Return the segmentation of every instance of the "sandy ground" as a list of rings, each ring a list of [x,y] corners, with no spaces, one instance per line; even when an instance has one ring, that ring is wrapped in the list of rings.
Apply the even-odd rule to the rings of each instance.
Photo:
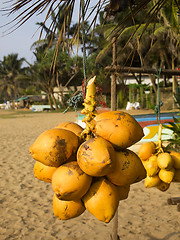
[[[1,118],[9,112],[0,110],[0,161],[1,166],[0,177],[0,240],[8,239],[17,240],[77,240],[81,239],[86,240],[109,240],[112,233],[113,221],[108,224],[101,222],[86,211],[81,216],[77,218],[65,221],[60,221],[53,215],[52,202],[53,193],[51,184],[40,181],[34,177],[33,173],[34,161],[31,157],[28,150],[31,145],[42,132],[55,126],[59,123],[65,121],[75,121],[76,113],[69,112],[65,114],[59,113],[36,113],[19,115],[7,118]],[[178,212],[176,206],[171,206],[167,204],[167,199],[171,197],[180,197],[180,183],[172,183],[168,191],[163,193],[154,188],[146,190],[142,182],[131,185],[131,189],[128,199],[120,202],[118,213],[119,220],[118,227],[118,233],[121,240],[180,240],[180,212]],[[137,152],[140,145],[136,144],[130,148]]]

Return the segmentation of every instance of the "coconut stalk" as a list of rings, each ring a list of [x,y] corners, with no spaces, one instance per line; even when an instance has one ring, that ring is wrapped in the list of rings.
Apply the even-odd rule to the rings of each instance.
[[[96,107],[97,103],[95,99],[96,95],[96,76],[95,76],[89,80],[87,84],[86,91],[86,97],[85,97],[83,105],[84,105],[84,109],[80,112],[83,114],[85,114],[85,116],[83,120],[82,121],[86,123],[86,127],[83,132],[82,131],[81,137],[83,140],[87,140],[93,137],[95,132],[95,121],[94,119],[97,114]]]
[[[157,145],[158,152],[157,150],[157,156],[159,153],[163,153],[164,151],[162,144],[162,138],[161,140],[162,130],[162,124],[159,124],[158,137],[158,145],[157,143],[158,147]]]

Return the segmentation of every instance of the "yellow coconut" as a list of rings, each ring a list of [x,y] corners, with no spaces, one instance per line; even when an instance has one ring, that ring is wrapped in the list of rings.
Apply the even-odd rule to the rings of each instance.
[[[88,140],[81,144],[78,150],[77,155],[77,161],[81,169],[87,174],[91,176],[104,176],[109,173],[112,172],[114,165],[115,151],[111,143],[101,137],[96,137]]]
[[[107,178],[113,183],[117,185],[123,186],[124,185],[128,185],[138,181],[141,181],[146,176],[146,172],[142,163],[138,156],[132,151],[128,149],[121,151],[115,151],[115,165],[114,169],[111,173],[107,175]]]
[[[175,176],[174,174],[173,182],[180,182],[180,169],[176,169],[178,170],[175,170]]]
[[[160,153],[157,158],[157,163],[159,167],[159,168],[168,170],[172,168],[173,167],[173,163],[174,163],[172,158],[170,154],[167,152],[163,152],[165,153]]]
[[[141,160],[145,161],[151,157],[156,151],[156,146],[154,142],[146,142],[142,144],[139,149],[138,155]]]
[[[54,128],[58,128],[65,129],[71,131],[77,135],[79,138],[83,130],[83,128],[81,126],[74,122],[66,121],[68,122],[64,122],[59,124]]]
[[[152,177],[147,176],[145,179],[145,180],[144,184],[146,188],[149,188],[154,187],[160,184],[161,181],[158,175],[156,175]]]
[[[54,214],[58,219],[62,220],[66,220],[80,216],[85,210],[84,204],[83,204],[81,200],[70,201],[66,201],[58,199],[56,195],[57,194],[54,194],[53,199],[53,210]]]
[[[41,134],[35,141],[29,149],[31,154],[34,159],[41,162],[46,165],[54,167],[57,167],[64,163],[71,157],[76,154],[77,149],[79,145],[79,141],[77,136],[72,132],[68,130],[55,128],[46,131]]]
[[[144,162],[146,162],[145,164],[145,168],[147,172],[147,175],[151,177],[156,175],[158,173],[159,169],[157,162],[157,156],[153,155],[149,158],[149,159]]]
[[[125,112],[121,111],[111,111],[107,112],[104,112],[96,116],[95,121],[96,119],[96,134],[102,137],[111,142],[116,149],[124,149],[129,147],[137,142],[144,136],[142,127],[139,124],[131,115]]]
[[[119,200],[124,200],[128,198],[129,193],[130,189],[130,185],[125,185],[123,186],[117,186],[119,191]]]
[[[146,167],[147,163],[147,160],[143,161],[142,159],[141,161],[145,169],[148,167]]]
[[[55,172],[52,177],[52,186],[53,190],[56,194],[59,199],[66,200],[71,201],[69,200],[74,200],[82,198],[83,195],[85,195],[89,188],[91,184],[92,178],[93,177],[89,176],[81,170],[76,161],[72,162],[71,162],[64,164],[57,168]]]
[[[170,185],[169,183],[166,183],[162,181],[161,180],[160,184],[157,185],[156,188],[163,192],[167,191],[169,189]]]
[[[36,161],[34,167],[34,176],[38,179],[46,182],[50,182],[51,184],[52,179],[52,175],[53,175],[56,169],[56,167],[50,167],[41,163],[41,162]]]
[[[173,167],[176,169],[180,169],[180,153],[179,152],[171,151],[170,154],[172,158],[174,163]]]
[[[105,178],[101,177],[102,178],[98,178],[94,183],[93,182],[89,190],[86,194],[82,199],[87,210],[98,219],[106,223],[110,222],[110,221],[113,217],[118,207],[119,201],[119,191],[117,187]]]
[[[159,177],[163,182],[167,183],[171,183],[174,177],[175,173],[175,169],[173,168],[169,170],[161,169],[159,172]]]

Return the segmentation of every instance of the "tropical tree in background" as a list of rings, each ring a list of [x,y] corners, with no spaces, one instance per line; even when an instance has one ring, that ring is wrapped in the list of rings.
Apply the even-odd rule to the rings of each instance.
[[[58,53],[55,66],[52,69],[52,61],[54,54],[54,49],[49,49],[46,53],[46,49],[43,48],[43,46],[39,46],[41,47],[35,49],[34,53],[36,57],[36,60],[33,66],[31,66],[32,76],[31,75],[32,82],[31,82],[37,89],[41,88],[47,95],[49,104],[50,104],[52,110],[54,105],[57,110],[58,106],[54,96],[54,89],[57,85],[59,89],[61,94],[61,107],[65,107],[65,104],[63,96],[63,88],[64,86],[73,85],[74,87],[74,91],[76,91],[77,85],[78,84],[83,81],[82,80],[83,76],[82,75],[82,71],[80,71],[78,66],[75,61],[75,59],[70,56],[67,52],[61,50]],[[52,105],[51,98],[53,101]],[[79,59],[78,62],[80,61]]]
[[[49,0],[51,1],[39,0],[34,1],[28,0],[13,0],[7,8],[7,14],[18,13],[13,22],[12,30],[24,23],[35,14],[40,13],[47,10],[46,19],[40,24],[47,34],[47,41],[39,45],[43,53],[45,48],[54,49],[54,54],[51,61],[54,65],[53,74],[57,68],[56,63],[58,60],[58,51],[65,50],[65,54],[74,45],[80,43],[79,38],[83,37],[85,27],[86,46],[87,50],[87,43],[91,42],[88,48],[87,71],[88,75],[92,73],[101,74],[100,80],[103,81],[104,75],[102,67],[111,64],[112,54],[111,52],[112,40],[115,37],[117,41],[117,53],[118,51],[117,63],[130,66],[155,66],[159,67],[169,65],[168,61],[171,51],[164,51],[163,46],[161,43],[164,39],[174,46],[170,48],[174,53],[174,65],[176,64],[177,58],[173,47],[179,45],[174,40],[178,36],[173,33],[170,39],[170,31],[167,35],[167,29],[175,28],[180,25],[177,20],[178,13],[180,9],[180,5],[178,0],[139,0],[135,1],[131,0],[127,1],[123,0],[111,0],[107,1],[103,0],[91,1],[80,1],[79,23],[72,27],[72,18],[74,11],[74,7],[76,0],[63,1]],[[103,32],[100,31],[101,25],[96,28],[97,24],[96,21],[101,11],[105,12],[101,15],[100,24],[103,25]],[[94,12],[94,16],[88,28],[86,26],[88,19]],[[99,50],[103,51],[105,58],[100,59]],[[57,72],[55,79],[59,79],[61,72]],[[46,24],[48,18],[52,18],[48,27]],[[167,11],[171,5],[172,9],[171,14]],[[89,31],[93,28],[92,35]],[[85,26],[83,20],[85,15]],[[90,5],[95,6],[90,9]],[[73,68],[77,70],[73,63]],[[174,13],[174,21],[172,17]],[[76,75],[74,70],[73,74]],[[89,42],[91,36],[93,36]],[[73,76],[72,74],[69,79]]]
[[[6,100],[10,100],[18,98],[20,95],[20,89],[27,86],[27,81],[28,79],[26,74],[25,73],[26,68],[23,68],[23,62],[26,60],[23,58],[18,59],[18,54],[9,54],[8,56],[4,56],[3,62],[2,60],[0,63],[0,96]]]
[[[147,7],[147,8],[137,14],[121,32],[116,36],[116,40],[117,56],[116,63],[122,66],[142,67],[146,67],[167,68],[171,69],[171,62],[173,58],[175,61],[175,65],[177,66],[178,55],[179,49],[179,34],[178,11],[178,7],[175,1],[169,0],[161,9],[161,11],[147,25],[146,19],[142,22],[144,15],[147,15],[150,10],[155,4],[153,1]],[[122,19],[124,14],[127,14],[128,8],[126,11],[120,12],[116,14],[116,16],[105,22],[104,26],[100,28],[106,40],[105,44],[104,44],[102,49],[97,56],[97,60],[100,64],[106,62],[107,56],[111,54],[112,50],[111,49],[112,36],[109,34],[117,28],[117,23]],[[154,80],[151,75],[150,77],[156,93],[156,88]],[[146,28],[146,31],[143,30]]]
[[[52,41],[55,33],[56,33],[56,29],[59,28],[59,24],[56,22],[60,22],[60,18],[63,23],[60,27],[60,31],[58,33],[58,38],[56,46],[56,51],[60,48],[61,44],[69,45],[70,42],[73,44],[75,42],[69,40],[69,30],[72,22],[72,18],[74,11],[75,2],[78,0],[61,1],[57,0],[49,0],[48,2],[45,0],[39,0],[35,1],[29,0],[14,0],[10,2],[10,6],[6,8],[8,14],[17,13],[17,15],[12,23],[12,29],[19,27],[35,14],[42,13],[43,11],[47,11],[46,18],[44,21],[43,27],[46,22],[52,15],[52,9],[56,10],[53,19],[50,23],[51,37]],[[132,19],[140,12],[148,6],[148,4],[152,3],[147,15],[141,20],[145,19],[146,25],[144,29],[151,23],[152,19],[156,17],[164,6],[166,6],[169,1],[165,0],[139,0],[135,1],[131,0],[127,1],[123,0],[97,0],[96,2],[80,0],[80,9],[82,9],[82,13],[79,13],[79,23],[73,35],[73,39],[76,41],[79,34],[78,34],[83,25],[81,24],[84,16],[88,19],[94,12],[94,17],[90,24],[90,27],[96,24],[96,20],[100,11],[105,10],[108,16],[115,15],[119,12],[121,12],[128,8],[127,13],[117,22],[116,26],[110,33],[111,36],[118,36],[127,26]],[[180,5],[178,0],[174,0],[179,11]],[[90,11],[90,5],[92,6]],[[84,3],[84,8],[82,7]]]

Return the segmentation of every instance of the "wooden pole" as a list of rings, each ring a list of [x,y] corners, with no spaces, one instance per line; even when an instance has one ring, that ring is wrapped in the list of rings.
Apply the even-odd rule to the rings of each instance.
[[[137,67],[125,67],[121,66],[117,65],[119,66],[114,65],[113,67],[109,66],[105,67],[105,71],[108,71],[112,73],[116,71],[119,72],[124,73],[126,72],[131,73],[152,74],[156,74],[156,70],[151,68]],[[167,76],[171,75],[169,76],[179,76],[179,70],[167,69],[162,69],[161,72],[161,76],[165,75]]]
[[[174,74],[172,77],[172,88],[173,102],[173,108],[175,108],[175,104],[174,97],[176,85],[175,78]],[[175,68],[174,63],[174,58],[172,58],[172,70],[176,69]]]
[[[111,76],[111,111],[115,111],[117,109],[116,102],[116,78],[114,73],[112,73]],[[116,41],[115,36],[112,40],[112,54],[113,66],[115,66],[116,58]]]
[[[117,210],[114,217],[112,221],[113,221],[112,231],[111,240],[118,240],[119,239],[118,236],[118,208]]]
[[[117,109],[116,100],[116,79],[115,74],[112,73],[111,76],[111,111],[115,111]],[[112,221],[112,231],[111,240],[118,240],[118,208],[117,210],[114,217]],[[116,63],[116,41],[115,36],[112,40],[112,45],[113,47],[112,52],[113,66],[117,66],[115,65]]]

